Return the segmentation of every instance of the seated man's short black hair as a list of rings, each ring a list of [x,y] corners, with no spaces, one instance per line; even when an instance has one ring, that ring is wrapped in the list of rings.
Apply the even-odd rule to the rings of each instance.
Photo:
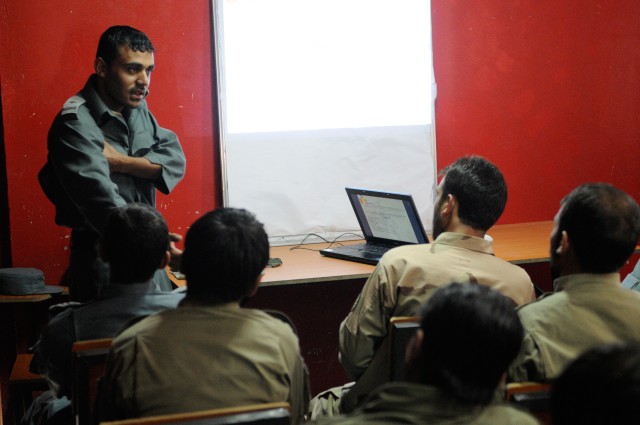
[[[638,423],[640,419],[640,343],[636,342],[603,345],[586,352],[568,366],[553,384],[551,398],[553,423],[557,425],[576,424],[584,425],[597,424],[625,424]]]
[[[110,281],[114,283],[134,283],[143,282],[150,279],[166,257],[170,242],[168,227],[163,217],[157,210],[150,206],[138,203],[133,203],[115,209],[110,213],[101,243],[103,256],[109,264],[110,272]]]
[[[267,264],[269,256],[269,244],[267,235],[262,224],[249,212],[243,209],[229,208],[220,208],[206,214],[200,218],[191,226],[186,235],[181,270],[187,277],[187,299],[207,303],[224,303],[240,300],[250,293]]]
[[[423,307],[421,326],[423,337],[422,351],[419,366],[422,383],[435,386],[449,393],[461,401],[476,404],[487,404],[491,401],[504,373],[519,351],[523,335],[523,329],[515,308],[513,301],[489,287],[481,285],[453,283],[436,291]]]

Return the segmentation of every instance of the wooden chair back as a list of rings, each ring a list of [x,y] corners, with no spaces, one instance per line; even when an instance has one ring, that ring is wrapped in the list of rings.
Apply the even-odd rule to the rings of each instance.
[[[112,340],[111,338],[80,341],[74,343],[72,349],[72,371],[73,375],[72,388],[72,410],[76,425],[87,425],[92,424],[92,415],[98,389],[99,380],[103,377],[107,358]]]
[[[405,360],[407,344],[420,326],[421,317],[417,316],[397,316],[390,319],[389,337],[390,339],[390,364],[389,368],[390,376],[390,381],[400,381],[405,380]]]
[[[515,404],[527,410],[540,421],[541,424],[551,424],[550,403],[551,384],[535,382],[523,382],[521,383],[511,383],[507,384],[505,395],[505,401]]]
[[[104,422],[100,425],[228,425],[232,424],[237,425],[288,425],[291,423],[290,412],[290,405],[285,402],[278,402],[274,403],[269,403],[217,409],[186,413],[171,414],[107,422]]]

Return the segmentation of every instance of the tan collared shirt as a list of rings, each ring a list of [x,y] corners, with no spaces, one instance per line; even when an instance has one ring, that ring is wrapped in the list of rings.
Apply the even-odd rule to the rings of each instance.
[[[520,354],[509,370],[509,381],[545,381],[557,377],[569,363],[585,351],[599,344],[621,341],[640,341],[640,293],[620,288],[620,277],[618,273],[608,274],[576,274],[562,277],[554,281],[555,292],[519,309],[519,315],[525,329],[525,334]]]
[[[480,284],[492,287],[510,298],[519,306],[536,299],[533,285],[527,273],[521,268],[494,256],[491,242],[484,239],[445,231],[431,244],[409,245],[392,249],[384,255],[368,280],[346,319],[342,322],[339,333],[341,362],[350,377],[357,380],[369,366],[381,342],[387,335],[390,317],[405,316],[416,314],[417,310],[436,289],[454,282]],[[380,375],[377,383],[385,382],[388,376],[388,370],[384,369],[376,373]],[[388,361],[383,361],[379,364],[388,365]]]
[[[259,310],[243,308],[234,303],[220,306],[205,306],[181,305],[176,309],[148,317],[125,331],[114,340],[106,371],[105,382],[104,419],[139,417],[274,402],[288,402],[291,406],[292,424],[300,423],[307,408],[309,393],[307,370],[299,350],[298,340],[290,325]]]

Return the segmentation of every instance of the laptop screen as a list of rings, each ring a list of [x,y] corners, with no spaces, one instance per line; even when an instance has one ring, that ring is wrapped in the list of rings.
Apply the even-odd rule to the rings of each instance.
[[[411,195],[352,188],[345,188],[367,242],[376,242],[390,244],[429,243]]]

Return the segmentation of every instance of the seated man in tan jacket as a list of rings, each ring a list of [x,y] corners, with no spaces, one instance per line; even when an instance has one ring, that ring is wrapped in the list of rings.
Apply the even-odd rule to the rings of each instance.
[[[187,279],[186,297],[175,310],[148,317],[121,333],[113,342],[99,404],[102,419],[122,419],[273,402],[289,402],[292,420],[295,425],[303,420],[309,397],[307,370],[300,354],[298,340],[291,325],[262,311],[240,307],[240,301],[256,292],[269,257],[269,242],[263,226],[249,211],[231,208],[222,208],[206,214],[196,221],[187,232],[181,268]]]
[[[492,287],[512,300],[514,306],[525,304],[535,299],[534,287],[527,273],[521,268],[494,256],[491,240],[484,237],[504,211],[507,199],[507,187],[503,175],[495,165],[482,157],[472,156],[458,159],[441,172],[442,178],[437,190],[433,219],[433,243],[401,246],[388,251],[382,258],[364,286],[351,311],[340,326],[339,337],[340,360],[349,377],[356,382],[343,397],[341,388],[329,390],[314,398],[311,408],[312,417],[350,412],[368,392],[389,379],[387,333],[390,317],[412,315],[439,288],[453,282],[471,283]]]
[[[406,382],[398,381],[384,384],[374,390],[362,404],[349,414],[318,420],[318,424],[328,425],[373,424],[388,425],[397,424],[518,425],[533,425],[539,422],[527,413],[506,404],[493,402],[496,389],[503,380],[506,369],[518,352],[523,332],[518,316],[510,300],[496,291],[485,286],[453,283],[436,291],[422,309],[420,329],[408,346]]]
[[[551,235],[551,271],[554,278],[554,293],[518,309],[525,331],[523,345],[519,356],[509,370],[509,380],[514,381],[545,381],[555,379],[569,363],[585,351],[599,344],[623,341],[640,341],[640,293],[620,287],[620,270],[634,250],[640,236],[640,209],[636,201],[623,191],[603,182],[579,186],[563,199],[559,210],[554,219],[554,228]]]

